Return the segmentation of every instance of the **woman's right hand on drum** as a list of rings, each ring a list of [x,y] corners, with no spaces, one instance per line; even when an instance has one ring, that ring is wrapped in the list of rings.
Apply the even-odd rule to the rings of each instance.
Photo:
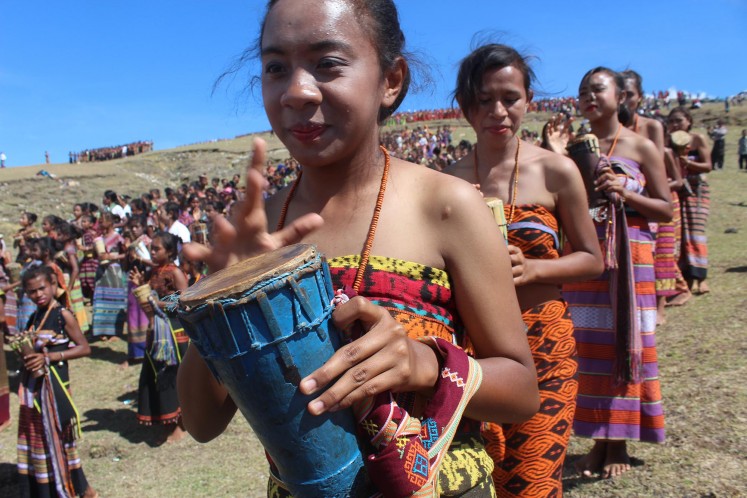
[[[383,308],[362,297],[356,297],[338,307],[333,314],[333,322],[344,334],[351,335],[357,327],[362,326],[365,334],[340,348],[324,365],[302,380],[299,390],[306,395],[312,395],[325,389],[333,380],[338,379],[319,396],[308,404],[308,411],[315,415],[350,407],[355,402],[388,390],[399,392],[428,390],[434,386],[438,377],[439,363],[435,353],[425,344],[409,339],[404,328]]]
[[[323,220],[317,213],[311,213],[303,216],[286,225],[283,229],[272,233],[268,232],[268,223],[263,195],[268,183],[263,173],[266,162],[266,144],[264,140],[255,137],[253,157],[246,173],[246,197],[234,207],[232,220],[220,216],[215,218],[212,229],[213,244],[210,248],[202,244],[192,243],[185,245],[184,252],[188,259],[206,262],[211,272],[227,267],[249,257],[270,251],[299,241],[309,233],[321,226]]]

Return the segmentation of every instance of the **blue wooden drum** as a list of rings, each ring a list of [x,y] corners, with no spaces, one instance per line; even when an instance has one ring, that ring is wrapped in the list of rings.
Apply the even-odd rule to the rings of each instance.
[[[305,408],[312,397],[303,395],[297,390],[300,380],[322,365],[340,345],[340,335],[331,322],[333,292],[327,262],[313,246],[297,244],[249,259],[204,278],[181,294],[177,313],[187,333],[217,379],[222,382],[276,465],[282,480],[296,497],[336,497],[366,495],[367,481],[362,457],[355,435],[355,421],[349,409],[313,417]]]

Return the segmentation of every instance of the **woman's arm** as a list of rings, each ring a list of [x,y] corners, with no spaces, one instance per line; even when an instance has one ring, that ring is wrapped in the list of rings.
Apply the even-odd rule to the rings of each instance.
[[[666,148],[664,155],[666,169],[669,182],[669,188],[673,191],[678,191],[683,187],[684,183],[681,175],[680,168],[675,160],[673,152],[670,148]]]
[[[692,141],[690,148],[697,151],[700,159],[700,161],[695,161],[685,157],[681,158],[682,163],[690,174],[707,173],[712,170],[712,165],[708,148],[708,144],[706,138],[702,135],[698,133],[691,133]]]
[[[639,194],[625,189],[619,179],[610,168],[606,168],[595,182],[597,191],[603,191],[615,193],[621,196],[626,204],[649,220],[657,222],[666,222],[671,221],[673,214],[670,191],[668,185],[662,156],[651,141],[642,137],[635,136],[634,144],[640,157],[640,163],[641,169],[646,179],[646,191],[648,195]]]
[[[71,270],[70,275],[69,288],[72,290],[79,276],[79,265],[76,254],[68,252],[68,257],[69,263]]]
[[[447,269],[453,283],[453,290],[457,308],[484,372],[482,385],[468,406],[466,415],[477,420],[512,423],[524,421],[536,413],[539,406],[538,385],[533,361],[514,288],[510,261],[506,245],[479,193],[468,183],[454,180],[448,190],[449,198],[441,202],[449,214],[439,225]]]
[[[190,344],[177,373],[177,390],[185,429],[199,442],[208,442],[223,433],[238,409],[224,387],[216,380],[194,346]]]
[[[66,360],[70,360],[79,358],[89,356],[91,352],[89,344],[82,332],[76,318],[69,310],[63,309],[61,313],[65,323],[65,330],[68,336],[75,346],[59,352],[53,352],[47,353],[51,362],[56,362]]]

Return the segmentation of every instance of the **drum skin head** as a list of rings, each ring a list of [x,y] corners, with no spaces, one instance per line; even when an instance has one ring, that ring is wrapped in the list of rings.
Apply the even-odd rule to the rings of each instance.
[[[183,306],[192,307],[197,306],[205,302],[229,297],[241,294],[255,285],[273,275],[287,273],[297,267],[302,263],[318,256],[318,252],[315,246],[308,244],[294,244],[247,259],[201,279],[182,293],[180,297],[180,302]]]

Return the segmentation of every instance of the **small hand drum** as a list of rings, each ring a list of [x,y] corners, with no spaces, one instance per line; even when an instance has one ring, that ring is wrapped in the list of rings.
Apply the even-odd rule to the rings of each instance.
[[[179,300],[178,315],[187,333],[217,379],[222,382],[276,465],[281,479],[295,497],[319,497],[356,496],[366,493],[360,488],[367,486],[362,457],[355,435],[355,421],[350,409],[316,416],[309,414],[305,406],[316,396],[304,396],[297,390],[300,380],[321,366],[340,345],[340,335],[331,322],[333,292],[327,263],[313,246],[298,244],[249,259],[202,279],[183,293]]]

